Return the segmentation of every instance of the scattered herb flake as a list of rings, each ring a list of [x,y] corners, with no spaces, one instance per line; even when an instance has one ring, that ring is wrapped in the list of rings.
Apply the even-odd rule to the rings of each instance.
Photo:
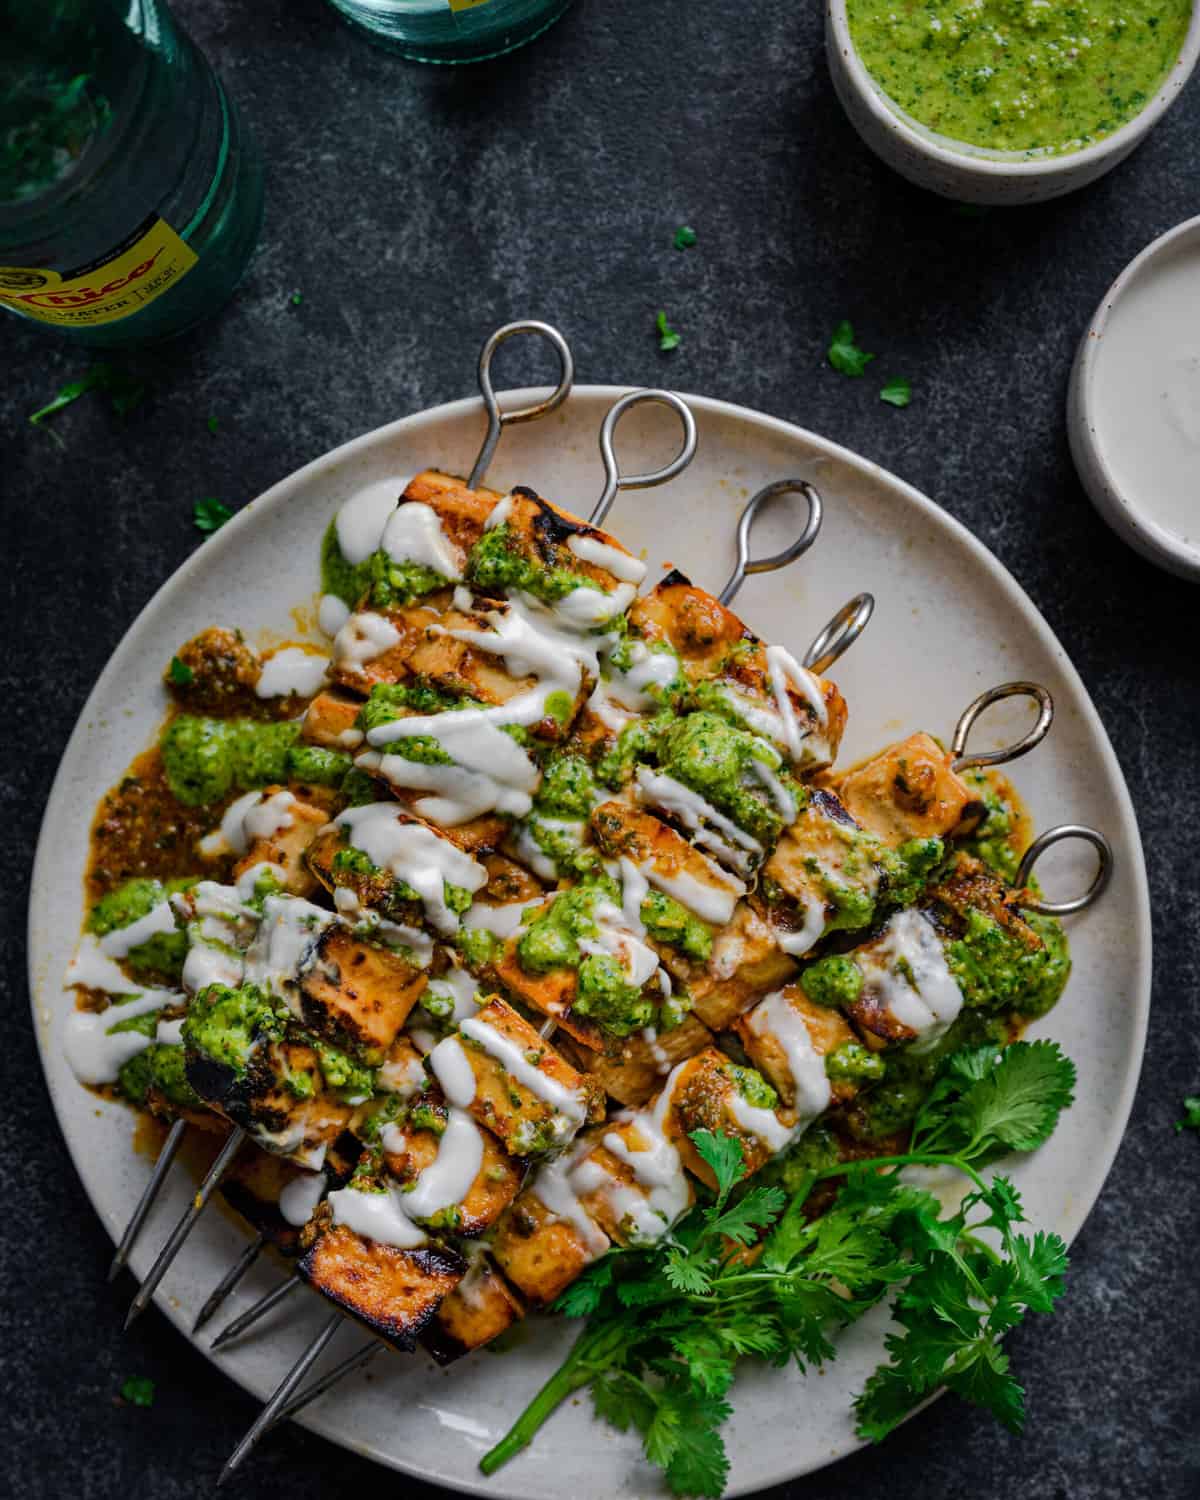
[[[193,518],[196,528],[202,532],[210,534],[221,528],[232,516],[232,511],[219,500],[211,497],[195,501]]]
[[[887,380],[880,392],[880,400],[896,407],[905,407],[911,403],[911,383],[903,377],[892,377]]]
[[[865,372],[867,364],[876,356],[860,349],[854,344],[854,331],[850,322],[844,320],[837,325],[827,352],[830,364],[842,374],[853,377],[861,377]]]
[[[194,680],[194,670],[177,656],[172,656],[167,673],[170,683],[180,686],[190,685]]]
[[[1200,1095],[1186,1096],[1183,1101],[1184,1117],[1174,1123],[1176,1132],[1182,1132],[1185,1128],[1200,1131]]]
[[[105,363],[91,366],[83,376],[62,386],[51,401],[30,416],[28,420],[33,425],[39,425],[92,390],[100,390],[109,394],[113,409],[119,415],[124,416],[139,404],[145,393],[145,384],[134,377]]]
[[[292,306],[300,306],[304,300],[301,292],[297,290],[291,293],[290,302]]]
[[[670,351],[676,348],[681,342],[681,334],[669,326],[665,311],[661,310],[657,313],[656,326],[659,336],[659,346],[661,351]]]
[[[676,230],[673,240],[673,246],[678,251],[683,251],[692,248],[696,245],[698,237],[696,231],[689,226],[683,225]]]
[[[120,1392],[122,1399],[132,1405],[143,1407],[149,1407],[153,1405],[155,1397],[155,1383],[152,1379],[145,1377],[129,1377],[123,1384]]]
[[[217,433],[219,424],[218,418],[214,415],[207,418],[206,424],[209,433],[214,435]]]

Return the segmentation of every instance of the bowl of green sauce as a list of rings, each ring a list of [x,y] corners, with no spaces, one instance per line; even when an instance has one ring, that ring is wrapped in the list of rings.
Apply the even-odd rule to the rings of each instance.
[[[1029,203],[1059,196],[1096,179],[1129,155],[1176,99],[1200,57],[1200,0],[827,0],[826,43],[835,90],[861,138],[887,163],[916,184],[957,200],[987,204]]]

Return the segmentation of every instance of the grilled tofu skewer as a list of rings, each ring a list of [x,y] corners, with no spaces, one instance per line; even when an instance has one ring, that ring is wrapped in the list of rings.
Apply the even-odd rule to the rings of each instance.
[[[820,524],[820,500],[815,491],[800,482],[788,482],[770,486],[752,499],[743,516],[738,535],[738,568],[723,593],[726,603],[733,598],[747,573],[784,566],[811,545]],[[799,490],[809,502],[808,524],[798,543],[773,558],[757,561],[749,557],[748,541],[751,524],[761,505],[771,497],[791,490]],[[870,596],[859,596],[840,611],[821,631],[806,656],[806,662],[819,660],[823,666],[830,665],[859,635],[869,619],[873,603]],[[329,1389],[346,1373],[370,1356],[371,1348],[368,1344],[306,1391],[275,1409],[292,1414]],[[541,1029],[543,1037],[553,1031],[556,1023],[552,1015]],[[249,1449],[244,1447],[238,1454],[239,1463]]]
[[[525,320],[501,326],[485,342],[479,358],[478,375],[480,390],[488,420],[486,434],[471,469],[470,488],[481,483],[491,462],[505,426],[532,421],[557,409],[569,395],[574,382],[574,362],[569,346],[559,331],[544,322]],[[528,333],[549,341],[560,361],[560,378],[550,397],[532,406],[508,412],[501,412],[491,377],[491,364],[497,348],[509,338]],[[181,1128],[170,1136],[170,1155],[164,1149],[162,1170],[155,1170],[142,1194],[122,1238],[109,1275],[110,1281],[122,1269],[169,1173],[169,1169],[181,1145],[184,1132]],[[171,1254],[161,1254],[155,1262],[153,1282],[139,1292],[130,1314],[134,1318],[147,1304],[199,1215],[190,1209],[168,1239]],[[236,1127],[227,1146],[226,1162],[231,1161],[245,1136]],[[209,1318],[223,1299],[217,1297],[216,1305],[207,1308]],[[235,1276],[225,1289],[225,1296],[238,1281]],[[246,1270],[254,1262],[246,1261]]]

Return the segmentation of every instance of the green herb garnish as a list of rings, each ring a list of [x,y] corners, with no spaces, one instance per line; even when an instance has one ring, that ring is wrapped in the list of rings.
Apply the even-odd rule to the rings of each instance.
[[[219,424],[219,419],[214,415],[208,417],[206,423],[207,429],[210,434],[217,435]]]
[[[588,1386],[597,1412],[620,1430],[637,1430],[647,1459],[663,1469],[675,1495],[720,1496],[729,1470],[720,1428],[732,1411],[726,1399],[740,1357],[811,1368],[835,1357],[830,1333],[853,1322],[888,1295],[902,1332],[888,1338],[889,1362],[877,1369],[856,1401],[859,1434],[879,1440],[943,1384],[1019,1431],[1023,1418],[1023,1390],[1011,1376],[1000,1340],[1028,1311],[1049,1313],[1062,1290],[1067,1255],[1057,1235],[1016,1233],[1025,1216],[1011,1181],[980,1177],[981,1166],[1010,1150],[1030,1150],[1046,1139],[1071,1097],[1075,1068],[1051,1041],[957,1053],[944,1063],[914,1126],[911,1150],[895,1156],[823,1165],[818,1158],[787,1185],[741,1184],[745,1166],[737,1140],[700,1129],[690,1137],[719,1184],[715,1198],[691,1212],[653,1248],[613,1250],[589,1267],[555,1304],[558,1312],[588,1319],[571,1352],[506,1435],[480,1462],[488,1475],[524,1448],[563,1400]],[[970,1183],[958,1210],[949,1213],[931,1192],[901,1180],[905,1165],[953,1167]],[[804,1204],[818,1180],[847,1179],[830,1208],[810,1220]],[[762,1239],[762,1255],[748,1264],[737,1253]]]
[[[849,321],[843,321],[837,325],[827,352],[829,363],[839,372],[852,377],[859,377],[864,374],[868,363],[875,358],[874,354],[859,349],[854,342],[854,330]]]
[[[32,425],[39,425],[92,390],[100,390],[109,394],[113,409],[119,415],[124,416],[139,404],[145,394],[145,384],[134,377],[105,363],[90,367],[83,376],[62,386],[51,401],[27,418]]]
[[[696,245],[698,237],[695,230],[689,226],[683,225],[677,229],[673,238],[673,246],[678,252],[692,248]]]
[[[1200,1095],[1186,1096],[1183,1101],[1184,1117],[1176,1121],[1174,1127],[1177,1132],[1182,1132],[1185,1128],[1200,1131]]]
[[[669,351],[674,349],[681,343],[681,334],[671,328],[668,323],[665,311],[661,310],[657,313],[656,326],[659,336],[659,348],[663,351]]]
[[[903,408],[910,404],[911,398],[911,383],[903,377],[894,377],[888,379],[880,391],[880,400],[893,406]]]
[[[194,526],[203,533],[210,534],[221,528],[232,516],[232,511],[218,499],[208,497],[195,502],[193,514]]]
[[[170,682],[178,686],[187,686],[193,683],[195,675],[193,669],[184,662],[177,656],[172,656],[168,669],[167,675]]]
[[[143,1407],[153,1406],[155,1394],[155,1383],[152,1379],[145,1377],[130,1377],[122,1384],[120,1393],[123,1400],[132,1405]]]

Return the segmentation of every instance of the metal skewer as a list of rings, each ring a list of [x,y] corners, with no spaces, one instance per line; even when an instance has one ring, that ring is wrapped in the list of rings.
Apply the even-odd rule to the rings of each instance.
[[[161,1189],[172,1164],[181,1147],[187,1126],[187,1120],[180,1116],[172,1125],[156,1161],[154,1168],[122,1236],[109,1268],[107,1282],[113,1282],[125,1266],[134,1243]]]
[[[738,560],[735,571],[722,592],[721,603],[730,604],[749,574],[776,570],[791,563],[812,545],[819,531],[823,514],[819,493],[805,480],[776,481],[754,494],[742,513],[737,534]],[[617,402],[604,421],[601,444],[606,466],[606,488],[592,514],[590,524],[597,525],[605,518],[618,489],[661,483],[680,472],[694,453],[695,422],[684,421],[685,443],[678,458],[655,475],[637,476],[638,486],[621,481],[612,444],[613,431],[622,413],[642,401],[657,401],[692,417],[685,404],[668,392],[634,392]],[[758,561],[749,557],[749,538],[753,522],[761,506],[775,496],[796,491],[808,501],[808,514],[799,538],[784,551]],[[227,1466],[227,1473],[245,1460],[259,1439],[272,1425],[295,1415],[371,1359],[384,1346],[381,1340],[372,1339],[297,1395],[278,1404],[271,1422],[259,1421],[243,1441]],[[871,618],[875,600],[866,593],[855,596],[822,627],[804,655],[805,665],[813,669],[830,666],[859,638]],[[219,1347],[266,1313],[300,1278],[296,1276],[269,1295],[227,1329],[212,1346]],[[557,1029],[557,1021],[548,1017],[539,1030],[539,1035],[548,1041]],[[317,1338],[324,1340],[327,1328]]]
[[[952,771],[958,773],[967,769],[1004,764],[1023,756],[1039,744],[1050,728],[1054,712],[1053,700],[1047,689],[1032,681],[1012,681],[986,690],[968,705],[961,715],[955,727],[950,750]],[[1034,724],[1027,733],[1011,745],[995,751],[967,753],[967,741],[975,722],[989,706],[1010,697],[1028,697],[1037,705],[1038,713]]]
[[[124,1330],[128,1329],[149,1304],[154,1293],[186,1239],[191,1232],[221,1179],[246,1138],[246,1131],[234,1126],[226,1141],[183,1216],[172,1231],[133,1300],[124,1324]]]
[[[243,1279],[255,1262],[267,1243],[265,1236],[260,1232],[246,1247],[238,1259],[214,1289],[202,1307],[193,1325],[192,1332],[196,1335],[214,1315],[234,1287]]]
[[[1104,834],[1085,825],[1065,824],[1046,830],[1033,841],[1025,852],[1016,873],[1014,884],[1020,889],[1027,887],[1037,861],[1053,845],[1070,840],[1079,840],[1089,843],[1098,855],[1098,867],[1091,884],[1081,896],[1065,901],[1023,900],[1019,903],[1022,908],[1038,914],[1057,917],[1076,913],[1093,904],[1107,888],[1112,876],[1115,858],[1111,843]]]
[[[212,1341],[211,1347],[214,1351],[222,1348],[234,1340],[256,1323],[303,1283],[298,1273],[293,1272],[289,1277],[265,1294],[245,1312],[230,1322]]]
[[[605,484],[587,522],[594,527],[602,527],[619,490],[653,488],[675,477],[689,465],[695,455],[697,444],[697,429],[694,416],[687,404],[678,396],[665,390],[645,389],[631,392],[618,399],[605,416],[599,433],[599,442],[605,473]],[[626,412],[641,404],[656,404],[666,406],[679,417],[683,430],[683,442],[675,458],[658,470],[642,474],[622,475],[614,444],[616,427]]]

